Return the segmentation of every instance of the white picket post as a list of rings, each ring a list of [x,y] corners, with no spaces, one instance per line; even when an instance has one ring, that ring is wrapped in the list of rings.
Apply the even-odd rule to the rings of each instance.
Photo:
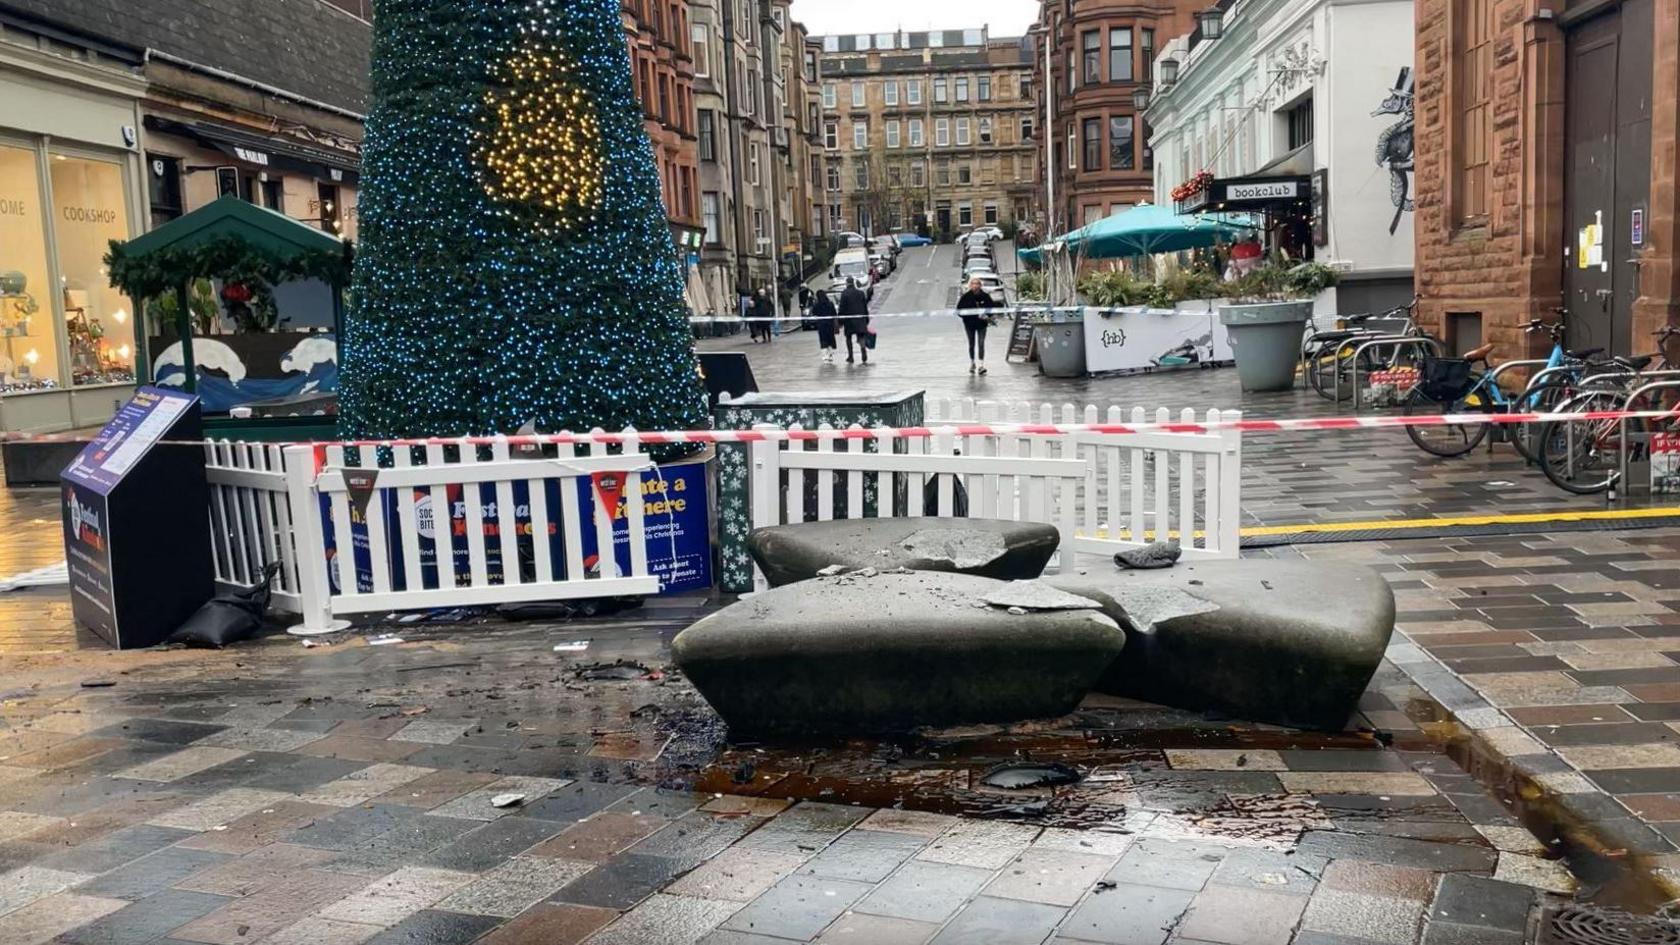
[[[315,484],[317,474],[314,446],[295,446],[284,449],[288,504],[297,556],[298,591],[300,599],[301,622],[287,631],[295,635],[314,635],[339,631],[349,627],[349,621],[334,619],[328,575],[321,502]],[[348,548],[348,535],[343,541]]]

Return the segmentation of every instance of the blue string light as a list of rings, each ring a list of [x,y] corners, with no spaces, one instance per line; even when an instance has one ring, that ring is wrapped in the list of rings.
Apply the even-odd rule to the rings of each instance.
[[[682,278],[664,215],[659,179],[632,83],[618,0],[531,0],[527,3],[460,0],[382,0],[375,23],[372,76],[374,103],[367,120],[359,214],[361,239],[346,322],[339,403],[342,434],[370,438],[511,432],[534,419],[540,429],[692,429],[706,424],[705,400],[686,319]]]

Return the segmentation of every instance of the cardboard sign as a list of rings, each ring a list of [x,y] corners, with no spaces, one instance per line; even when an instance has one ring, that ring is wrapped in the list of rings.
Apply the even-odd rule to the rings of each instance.
[[[1651,439],[1650,486],[1653,494],[1680,494],[1680,434],[1670,433],[1654,433]]]

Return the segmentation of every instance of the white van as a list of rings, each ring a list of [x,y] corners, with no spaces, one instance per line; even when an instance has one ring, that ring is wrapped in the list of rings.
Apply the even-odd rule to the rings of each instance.
[[[838,293],[846,288],[847,279],[851,279],[873,299],[873,271],[867,249],[856,248],[840,250],[835,256],[831,272],[831,290],[838,302]]]

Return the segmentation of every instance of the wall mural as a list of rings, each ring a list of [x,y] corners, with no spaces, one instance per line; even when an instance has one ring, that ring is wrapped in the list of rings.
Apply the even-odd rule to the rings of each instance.
[[[1410,195],[1411,175],[1414,168],[1414,121],[1415,111],[1412,69],[1403,66],[1395,84],[1377,110],[1372,113],[1374,117],[1389,115],[1399,116],[1399,120],[1382,131],[1378,136],[1376,146],[1376,160],[1379,167],[1387,168],[1391,176],[1391,198],[1396,210],[1389,228],[1391,236],[1396,232],[1403,214],[1414,210],[1414,201]]]

